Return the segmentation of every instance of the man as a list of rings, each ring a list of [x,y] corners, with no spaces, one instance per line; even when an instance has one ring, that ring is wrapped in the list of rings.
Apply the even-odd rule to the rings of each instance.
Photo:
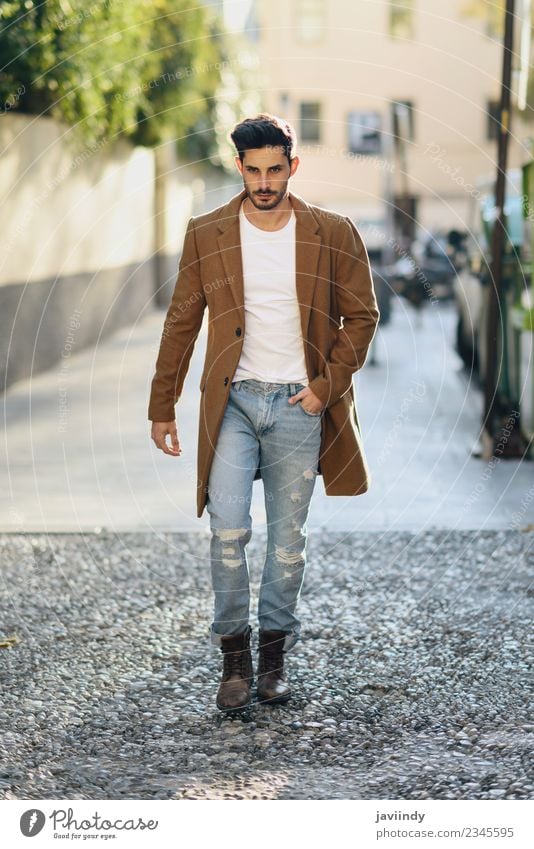
[[[181,453],[174,413],[206,306],[209,310],[207,349],[200,385],[197,516],[206,508],[210,518],[210,559],[215,608],[209,639],[223,651],[224,663],[216,704],[223,711],[240,710],[250,703],[253,680],[249,617],[249,578],[246,546],[251,537],[250,504],[254,479],[263,479],[268,531],[267,549],[258,604],[259,636],[257,699],[271,703],[287,701],[291,693],[284,670],[284,656],[300,638],[300,622],[295,612],[306,568],[307,516],[317,474],[322,476],[327,495],[357,495],[367,491],[370,479],[360,437],[351,375],[364,364],[379,318],[367,252],[355,225],[344,216],[307,203],[287,187],[299,164],[294,130],[288,123],[264,113],[238,123],[230,136],[237,150],[235,161],[243,180],[243,190],[221,207],[189,219],[173,297],[167,314],[151,390],[148,418],[152,421],[152,439],[163,452],[177,457]]]

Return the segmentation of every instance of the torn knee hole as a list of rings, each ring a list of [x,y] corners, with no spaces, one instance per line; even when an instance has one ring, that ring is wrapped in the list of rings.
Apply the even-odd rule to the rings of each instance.
[[[299,566],[303,561],[303,554],[301,551],[297,552],[290,551],[282,547],[276,547],[275,553],[278,561],[285,566]]]
[[[240,566],[241,562],[241,558],[240,543],[247,543],[251,535],[251,530],[246,528],[238,528],[236,529],[213,529],[213,533],[220,539],[222,548],[222,554],[221,561],[223,565],[229,568],[236,568]]]
[[[250,534],[250,530],[246,528],[239,528],[235,529],[213,529],[214,534],[218,536],[223,543],[230,543],[237,542]]]

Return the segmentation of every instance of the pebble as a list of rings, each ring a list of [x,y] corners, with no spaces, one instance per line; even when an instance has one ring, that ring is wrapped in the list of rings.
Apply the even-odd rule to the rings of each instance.
[[[524,589],[529,580],[531,535],[512,531],[433,531],[414,534],[405,531],[309,534],[309,590],[299,601],[303,634],[297,650],[287,654],[287,673],[295,694],[287,705],[251,705],[242,715],[224,716],[214,706],[222,665],[220,656],[206,641],[212,602],[208,571],[199,571],[199,551],[208,556],[209,537],[198,533],[131,533],[0,535],[0,555],[4,578],[0,591],[5,633],[32,633],[2,655],[3,731],[0,742],[0,799],[79,798],[232,798],[331,798],[410,799],[530,799],[534,788],[526,766],[532,723],[529,687],[525,686],[526,648],[532,615],[531,602]],[[260,561],[267,540],[259,532],[249,543],[251,562]],[[29,593],[32,557],[40,558],[39,592]],[[323,581],[325,565],[330,564],[327,589]],[[257,623],[253,623],[253,650],[257,642]]]

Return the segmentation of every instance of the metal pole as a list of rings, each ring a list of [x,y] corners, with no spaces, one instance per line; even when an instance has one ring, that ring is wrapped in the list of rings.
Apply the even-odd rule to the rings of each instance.
[[[381,267],[387,267],[393,264],[397,258],[394,246],[397,242],[397,234],[395,230],[394,210],[395,194],[394,177],[391,169],[395,166],[394,136],[393,107],[390,101],[386,100],[386,109],[384,121],[385,125],[385,131],[382,138],[383,143],[385,163],[383,188],[385,209],[385,224],[386,230],[384,247],[381,258]]]
[[[497,370],[497,353],[499,341],[499,321],[501,314],[503,251],[505,240],[505,225],[504,210],[508,144],[511,120],[511,82],[513,47],[514,9],[514,0],[506,0],[505,25],[498,144],[498,163],[495,193],[496,216],[492,233],[489,297],[487,325],[486,366],[484,404],[484,415],[482,427],[485,432],[486,438],[490,440],[493,454],[494,440],[495,404],[500,375],[501,362]]]

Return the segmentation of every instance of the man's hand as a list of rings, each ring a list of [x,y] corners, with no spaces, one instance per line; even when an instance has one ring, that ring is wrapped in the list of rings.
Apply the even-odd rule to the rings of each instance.
[[[322,411],[323,405],[321,401],[312,391],[309,387],[305,387],[296,394],[290,397],[287,401],[292,405],[299,402],[303,402],[305,398],[307,403],[302,403],[303,408],[308,412],[312,414],[317,414]]]
[[[176,421],[175,420],[168,422],[152,422],[151,436],[157,448],[161,449],[165,453],[174,456],[179,456],[181,453],[177,432]],[[172,447],[169,447],[166,441],[167,435],[170,435]]]

